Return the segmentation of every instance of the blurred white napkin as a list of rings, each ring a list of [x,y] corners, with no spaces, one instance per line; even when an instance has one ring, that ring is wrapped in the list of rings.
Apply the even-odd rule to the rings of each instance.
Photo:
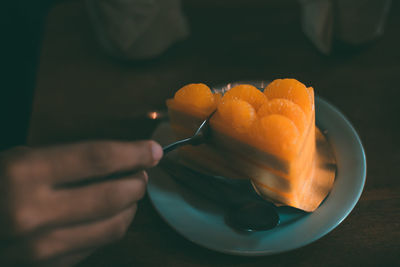
[[[391,0],[300,0],[302,11],[301,17],[303,30],[305,33],[320,51],[327,54],[331,51],[333,40],[337,39],[352,45],[358,45],[372,40],[378,37],[383,33],[385,21],[391,5]]]
[[[101,44],[108,53],[116,57],[123,59],[145,59],[155,57],[163,52],[174,43],[188,36],[189,30],[186,20],[182,13],[180,0],[86,0],[87,7],[97,35]]]

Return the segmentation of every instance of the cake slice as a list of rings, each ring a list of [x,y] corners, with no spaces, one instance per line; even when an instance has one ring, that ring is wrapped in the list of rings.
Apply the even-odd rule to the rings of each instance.
[[[291,206],[307,211],[312,211],[316,209],[329,192],[333,183],[334,175],[322,175],[316,167],[318,163],[318,157],[316,151],[316,133],[318,138],[324,138],[315,125],[314,90],[294,79],[277,79],[270,83],[262,92],[253,86],[243,84],[232,88],[222,96],[211,91],[205,84],[190,84],[177,91],[173,99],[167,100],[172,129],[178,138],[185,138],[192,135],[202,121],[217,109],[210,122],[212,135],[208,143],[197,147],[186,146],[181,149],[181,158],[190,165],[210,172],[232,178],[247,179],[252,179],[254,185],[262,196],[277,203]]]

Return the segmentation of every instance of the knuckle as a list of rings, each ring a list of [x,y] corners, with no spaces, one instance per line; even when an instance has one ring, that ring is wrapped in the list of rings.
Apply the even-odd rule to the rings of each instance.
[[[109,162],[113,151],[113,147],[112,143],[106,142],[96,142],[88,144],[86,151],[86,157],[89,163],[97,168],[101,170],[106,169],[108,169],[110,164]]]
[[[3,174],[6,177],[10,179],[15,178],[25,177],[25,175],[29,173],[27,169],[26,163],[24,159],[20,158],[16,159],[12,159],[2,164]]]
[[[29,258],[34,262],[44,261],[45,260],[51,258],[52,250],[51,250],[49,245],[41,239],[39,239],[34,241],[30,244],[29,253]]]
[[[30,175],[33,177],[37,178],[41,177],[45,177],[51,174],[51,168],[52,170],[51,164],[38,153],[34,152],[29,155],[30,156],[26,158],[25,162],[26,170],[28,170]]]
[[[122,239],[125,235],[128,229],[130,224],[130,220],[127,219],[126,216],[120,216],[115,220],[112,232],[113,238],[114,240],[118,240]]]
[[[21,208],[16,208],[14,212],[12,213],[10,217],[10,222],[13,234],[19,236],[32,232],[36,229],[39,223],[37,219],[37,215],[33,212],[31,208],[28,208],[25,207]]]
[[[111,213],[115,211],[121,204],[119,203],[122,201],[119,201],[121,197],[117,189],[118,188],[116,188],[111,187],[106,189],[103,195],[103,202],[104,206],[101,208],[104,209],[106,213]]]
[[[114,242],[122,239],[126,235],[135,213],[136,213],[137,206],[135,203],[132,207],[122,212],[112,219],[112,221],[110,225],[109,224],[108,238],[107,238],[109,242]]]
[[[117,186],[111,186],[106,188],[105,188],[102,193],[102,203],[101,207],[99,207],[104,215],[108,215],[113,214],[125,206],[127,201],[127,197],[125,193],[121,187]]]
[[[154,141],[136,141],[133,148],[134,149],[133,154],[134,154],[136,155],[135,159],[138,166],[136,167],[145,166],[152,166],[154,162],[153,154],[152,149]]]
[[[49,168],[48,164],[44,161],[40,159],[39,154],[29,151],[29,153],[26,149],[20,150],[18,149],[18,151],[14,151],[9,155],[4,157],[4,155],[0,160],[0,168],[3,175],[9,180],[15,180],[19,181],[23,180],[27,180],[32,177],[41,177],[48,174]],[[29,179],[29,181],[34,181],[34,179]]]
[[[141,176],[139,173],[139,178],[137,174],[133,177],[129,177],[127,181],[121,182],[105,188],[102,194],[103,204],[102,209],[109,214],[126,207],[144,197],[146,193],[146,186],[147,184],[144,177],[140,177]]]
[[[119,240],[123,239],[124,235],[125,236],[127,229],[128,228],[126,228],[122,225],[121,225],[117,227],[115,233],[115,240]]]
[[[136,190],[138,199],[142,199],[144,196],[146,192],[147,184],[146,180],[147,175],[146,173],[142,173],[140,178],[138,179],[139,181],[136,187]]]
[[[60,231],[56,230],[52,230],[45,232],[41,235],[32,239],[28,243],[27,250],[27,254],[32,262],[40,262],[55,258],[65,254],[71,249],[71,245],[65,240],[64,234],[60,234]]]

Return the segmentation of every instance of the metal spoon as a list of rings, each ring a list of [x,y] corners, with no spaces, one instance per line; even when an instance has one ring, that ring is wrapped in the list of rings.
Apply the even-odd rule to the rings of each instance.
[[[227,211],[225,214],[226,223],[235,229],[248,232],[268,230],[277,226],[281,222],[277,208],[274,204],[263,199],[256,193],[253,186],[249,180],[237,180],[201,173],[169,159],[167,157],[162,160],[160,164],[176,181],[192,190],[225,207]],[[189,144],[194,145],[198,145],[204,142],[208,136],[208,129],[209,121],[215,111],[206,119],[202,122],[193,136],[173,143],[163,147],[164,153],[165,154],[181,146]],[[166,112],[147,112],[148,119],[163,121],[167,117]]]
[[[174,150],[179,147],[190,144],[191,145],[199,145],[205,142],[209,134],[209,122],[212,116],[215,112],[217,110],[214,110],[200,125],[199,127],[194,134],[194,135],[188,138],[176,141],[176,142],[170,144],[163,147],[163,150],[164,154]]]
[[[220,176],[211,175],[200,172],[168,158],[164,158],[161,162],[160,165],[172,178],[180,184],[186,187],[192,191],[205,197],[215,203],[221,206],[226,210],[225,215],[226,223],[236,230],[251,232],[252,231],[259,231],[272,229],[280,223],[280,217],[277,208],[274,204],[263,199],[256,193],[250,180],[238,179],[231,179]]]

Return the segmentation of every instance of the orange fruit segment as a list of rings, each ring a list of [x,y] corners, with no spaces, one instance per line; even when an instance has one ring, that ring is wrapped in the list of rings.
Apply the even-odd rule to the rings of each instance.
[[[237,99],[230,99],[221,102],[218,107],[218,114],[223,123],[225,123],[230,126],[236,131],[241,133],[246,132],[257,118],[255,108],[247,102],[243,100]]]
[[[260,107],[262,105],[266,102],[267,102],[267,98],[265,94],[264,94],[254,86],[245,84],[241,84],[243,85],[238,85],[232,88],[224,94],[223,99],[223,101],[230,99],[240,99],[245,101],[252,105],[255,110],[257,111]]]
[[[277,79],[270,83],[263,92],[251,85],[239,85],[232,88],[223,95],[219,93],[213,93],[206,84],[190,84],[180,89],[175,95],[174,99],[168,99],[167,104],[170,116],[170,124],[177,138],[187,138],[213,110],[218,109],[209,122],[211,132],[209,142],[195,147],[188,146],[180,151],[181,155],[180,160],[193,166],[221,175],[239,179],[251,179],[262,196],[279,204],[289,205],[307,211],[314,211],[323,200],[332,187],[334,177],[324,177],[320,169],[321,164],[318,145],[321,140],[316,139],[314,96],[314,89],[294,79]]]
[[[189,84],[185,86],[178,90],[175,94],[174,99],[179,105],[187,107],[189,110],[193,108],[198,110],[205,111],[211,110],[215,105],[215,97],[208,86],[202,83],[193,84]]]
[[[298,130],[294,123],[289,119],[283,115],[275,114],[271,114],[273,115],[268,115],[262,118],[258,119],[252,128],[252,134],[254,135],[254,139],[258,146],[283,159],[289,160],[295,157],[297,152],[297,145],[300,135]]]
[[[275,98],[262,105],[256,114],[261,118],[273,114],[279,114],[284,116],[292,120],[301,134],[304,130],[307,123],[306,116],[302,109],[298,105],[293,103],[293,102],[286,99],[280,98]]]
[[[293,102],[301,107],[305,114],[310,114],[312,107],[312,97],[304,84],[300,82],[295,79],[277,79],[272,82],[265,88],[264,93],[269,99],[282,98],[287,99]]]

